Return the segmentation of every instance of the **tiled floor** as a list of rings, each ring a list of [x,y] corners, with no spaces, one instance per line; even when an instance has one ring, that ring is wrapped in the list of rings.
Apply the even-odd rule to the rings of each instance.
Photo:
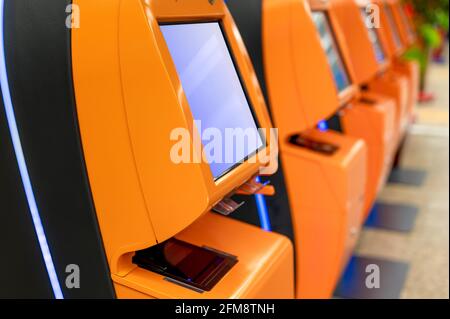
[[[412,232],[407,234],[376,230],[365,230],[362,234],[357,253],[361,255],[410,262],[410,268],[406,284],[402,293],[402,298],[449,298],[449,91],[449,69],[447,64],[442,66],[433,66],[429,79],[429,90],[436,94],[436,99],[433,103],[418,106],[417,113],[417,124],[412,126],[402,160],[402,167],[423,169],[428,172],[425,184],[420,187],[414,187],[388,184],[381,195],[381,200],[385,202],[402,203],[417,205],[420,209],[415,228]]]

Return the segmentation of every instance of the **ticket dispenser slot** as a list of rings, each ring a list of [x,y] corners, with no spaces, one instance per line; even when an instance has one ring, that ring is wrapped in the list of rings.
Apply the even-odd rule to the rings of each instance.
[[[273,195],[275,191],[274,187],[270,185],[270,180],[265,181],[260,183],[260,179],[257,177],[250,180],[241,186],[236,192],[236,194],[245,195],[253,195],[257,194],[268,195]]]
[[[231,214],[245,204],[245,202],[241,202],[239,203],[235,202],[232,198],[228,197],[226,197],[213,207],[212,210],[225,216],[227,216]]]
[[[293,294],[292,248],[288,239],[213,213],[213,207],[223,202],[226,212],[236,208],[229,199],[235,191],[259,174],[273,174],[276,160],[276,145],[268,133],[272,125],[253,70],[250,66],[245,48],[223,1],[114,0],[104,1],[76,0],[83,14],[83,28],[74,29],[72,40],[74,83],[81,137],[91,189],[116,295],[121,298],[291,298]],[[204,129],[215,128],[222,133],[224,128],[248,129],[254,133],[255,140],[247,140],[244,154],[239,153],[229,161],[215,161],[208,152]],[[225,150],[225,143],[217,143],[218,152]]]

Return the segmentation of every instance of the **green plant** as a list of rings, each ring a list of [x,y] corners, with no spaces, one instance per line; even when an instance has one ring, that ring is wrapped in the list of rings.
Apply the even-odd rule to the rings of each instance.
[[[449,27],[449,16],[448,12],[449,8],[449,0],[407,0],[404,2],[411,7],[414,13],[414,19],[422,45],[429,49],[435,48],[439,46],[441,42],[441,34],[439,31],[447,32]]]
[[[449,27],[449,0],[405,0],[404,2],[413,10],[414,20],[418,34],[419,40],[419,44],[409,49],[404,56],[405,59],[412,60],[416,60],[420,63],[421,69],[421,86],[422,90],[425,88],[426,76],[430,58],[430,54],[432,50],[439,47],[443,40],[443,34],[447,34]]]
[[[427,23],[433,25],[440,24],[440,26],[448,29],[448,20],[449,0],[405,0],[404,2],[410,5],[414,11],[415,15],[415,20],[420,24]]]

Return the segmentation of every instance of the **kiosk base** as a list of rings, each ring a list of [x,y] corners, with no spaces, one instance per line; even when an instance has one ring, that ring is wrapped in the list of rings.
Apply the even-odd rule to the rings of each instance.
[[[138,267],[133,270],[123,277],[112,275],[118,298],[130,298],[189,299],[205,298],[224,299],[232,298],[255,299],[288,299],[294,297],[294,287],[293,250],[292,245],[288,239],[281,235],[264,231],[256,227],[222,216],[212,213],[207,213],[193,224],[176,236],[177,240],[184,242],[190,247],[207,247],[211,251],[215,251],[222,256],[236,256],[238,262],[208,291],[192,289],[171,280],[167,281],[166,276]]]
[[[291,207],[296,251],[300,252],[296,256],[296,298],[304,299],[330,298],[342,272],[351,256],[357,241],[361,226],[364,213],[366,176],[367,172],[367,151],[366,144],[360,139],[329,131],[324,132],[316,129],[300,134],[309,143],[286,143],[281,145],[282,151],[281,156]],[[324,152],[323,147],[330,149],[331,145],[334,152]]]

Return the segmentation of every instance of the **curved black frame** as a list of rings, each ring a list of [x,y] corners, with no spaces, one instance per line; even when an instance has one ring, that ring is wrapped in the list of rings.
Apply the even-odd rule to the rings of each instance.
[[[71,29],[66,27],[66,7],[71,4],[71,0],[6,0],[4,28],[6,62],[12,101],[25,158],[40,215],[61,287],[65,298],[114,298],[115,296],[96,215],[86,170],[78,124],[72,76],[71,45]],[[30,229],[25,233],[14,229],[18,225],[1,222],[2,228],[10,228],[5,239],[11,247],[21,249],[16,237],[10,235],[16,231],[20,232],[23,241],[29,241],[27,245],[31,247],[37,245],[37,239],[29,234]],[[65,280],[68,275],[65,267],[70,264],[77,264],[80,268],[80,289],[70,289],[66,287]],[[36,267],[40,267],[38,261],[30,262],[24,257],[19,267],[9,269],[9,273],[3,272],[2,276],[24,277],[23,271],[27,269],[31,272]],[[21,215],[28,214],[19,218],[28,219],[30,214],[23,195],[15,207],[1,206],[2,215],[14,212]],[[30,287],[30,283],[22,287],[22,281],[18,281],[16,288],[19,297],[30,289],[37,292],[32,297],[50,298],[45,287]],[[9,192],[23,193],[23,185],[16,182],[5,186]],[[17,167],[14,156],[8,156],[5,163],[0,163],[2,168],[10,166]],[[11,255],[2,255],[2,263],[15,257]],[[0,286],[0,295],[7,294],[8,287]],[[0,117],[1,124],[4,128],[4,117]],[[35,281],[37,286],[45,284]]]
[[[251,59],[262,90],[266,100],[270,113],[270,106],[267,91],[264,71],[262,37],[262,0],[226,0],[227,7],[230,11],[243,39]],[[271,184],[276,188],[276,196],[266,196],[265,198],[272,231],[283,234],[294,241],[294,235],[290,210],[289,200],[285,183],[281,160],[278,172],[270,177]],[[232,217],[239,220],[259,226],[260,224],[257,205],[256,201],[247,201],[245,206],[237,212],[233,213]],[[249,197],[240,196],[240,199],[247,200]]]

